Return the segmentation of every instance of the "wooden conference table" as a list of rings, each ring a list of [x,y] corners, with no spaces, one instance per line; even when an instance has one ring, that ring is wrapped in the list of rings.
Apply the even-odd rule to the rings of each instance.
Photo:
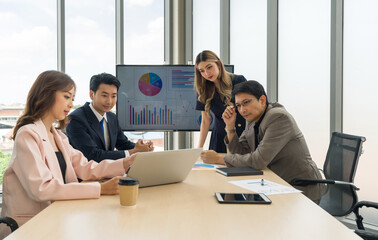
[[[306,197],[300,193],[273,195],[268,196],[272,201],[271,205],[245,204],[219,204],[214,196],[214,192],[249,192],[227,181],[260,178],[262,176],[226,177],[211,170],[192,170],[185,182],[145,188],[140,189],[136,207],[121,207],[119,203],[119,196],[103,196],[99,199],[86,200],[56,201],[5,239],[123,239],[266,239],[353,239],[360,239],[357,235]],[[265,170],[263,178],[284,185],[289,185],[270,170]]]

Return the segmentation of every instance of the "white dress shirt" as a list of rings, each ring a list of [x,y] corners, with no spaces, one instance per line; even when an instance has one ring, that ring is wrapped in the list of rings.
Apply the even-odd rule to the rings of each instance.
[[[107,115],[105,112],[103,116],[99,113],[95,109],[93,106],[93,103],[92,103],[89,105],[91,109],[100,123],[103,118],[104,118],[103,124],[104,128],[104,136],[106,148],[106,150],[110,150],[112,151],[115,149],[109,149],[110,145],[110,139],[108,129]],[[125,157],[128,157],[130,155],[129,152],[130,151],[125,150]]]

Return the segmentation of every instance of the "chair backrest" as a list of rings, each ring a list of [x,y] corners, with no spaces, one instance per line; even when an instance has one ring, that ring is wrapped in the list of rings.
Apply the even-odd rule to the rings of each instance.
[[[354,178],[358,163],[359,158],[362,153],[362,144],[365,140],[365,138],[360,136],[356,136],[335,132],[332,135],[329,147],[323,169],[326,180],[329,179],[354,183]],[[357,195],[355,190],[351,185],[327,184],[327,190],[323,196],[319,205],[333,216],[344,216],[350,213],[353,207],[358,201]]]

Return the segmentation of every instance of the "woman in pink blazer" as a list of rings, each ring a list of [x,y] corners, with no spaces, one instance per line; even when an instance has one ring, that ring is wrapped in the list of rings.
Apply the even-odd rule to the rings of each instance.
[[[56,200],[80,199],[99,198],[101,194],[118,194],[118,181],[133,162],[135,155],[117,160],[105,160],[99,163],[87,160],[81,152],[71,147],[67,137],[57,129],[64,129],[67,123],[67,115],[72,107],[75,93],[75,83],[68,75],[57,71],[46,71],[39,75],[29,92],[25,109],[14,129],[14,147],[10,163],[4,174],[3,185],[3,198],[1,215],[11,217],[16,220],[19,225],[23,224],[46,207]],[[78,178],[85,180],[98,180],[104,178],[112,178],[105,182],[78,183]],[[2,225],[0,237],[8,235],[10,231]]]

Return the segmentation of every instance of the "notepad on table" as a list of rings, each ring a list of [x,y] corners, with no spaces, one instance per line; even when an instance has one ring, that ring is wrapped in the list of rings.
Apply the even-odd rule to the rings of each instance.
[[[260,170],[250,167],[231,167],[229,168],[217,168],[217,172],[222,174],[226,176],[237,176],[254,175],[263,175],[263,172]]]

